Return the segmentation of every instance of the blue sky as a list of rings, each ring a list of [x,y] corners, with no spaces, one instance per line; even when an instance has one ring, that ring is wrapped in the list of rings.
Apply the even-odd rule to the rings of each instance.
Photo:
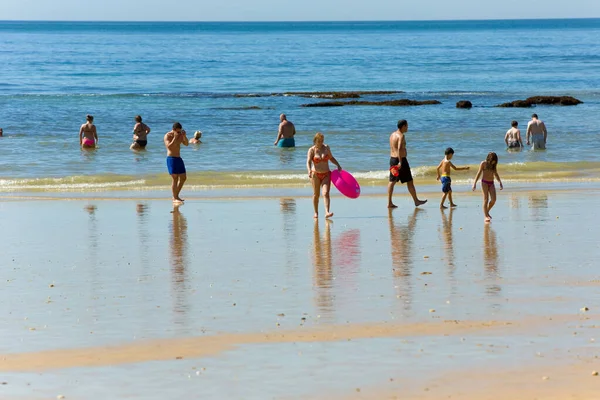
[[[0,20],[117,20],[136,21],[140,20],[163,21],[283,21],[354,20],[416,20],[471,19],[554,18],[581,18],[600,17],[600,0],[409,0],[216,0],[8,0],[0,0]]]

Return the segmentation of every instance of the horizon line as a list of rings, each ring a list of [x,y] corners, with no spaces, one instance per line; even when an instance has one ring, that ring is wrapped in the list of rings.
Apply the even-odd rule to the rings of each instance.
[[[375,22],[491,22],[514,21],[554,21],[577,20],[599,20],[600,16],[596,17],[571,17],[529,18],[500,18],[478,19],[421,19],[403,20],[387,19],[365,20],[268,20],[90,20],[68,20],[24,19],[26,20],[16,19],[0,20],[0,23],[9,22],[32,22],[69,23],[334,23],[355,23],[362,22],[366,23]]]

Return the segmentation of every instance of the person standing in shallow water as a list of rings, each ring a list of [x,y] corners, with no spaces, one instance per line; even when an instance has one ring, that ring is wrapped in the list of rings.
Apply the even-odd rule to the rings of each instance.
[[[93,123],[94,117],[88,114],[86,117],[86,123],[80,126],[79,138],[80,146],[83,148],[91,149],[96,147],[98,143],[98,137],[96,128]]]
[[[526,137],[527,145],[532,145],[532,150],[541,150],[546,149],[547,135],[547,131],[544,122],[538,119],[538,115],[533,113],[532,119],[528,124],[527,128]]]
[[[389,144],[390,142],[390,171],[388,189],[388,208],[397,208],[392,201],[393,190],[397,182],[406,183],[409,192],[413,199],[415,206],[419,206],[425,204],[428,200],[419,200],[414,186],[413,179],[407,157],[405,134],[408,130],[408,122],[405,120],[399,120],[397,126],[397,130],[390,135]]]
[[[200,144],[202,143],[201,139],[202,135],[202,132],[200,131],[196,131],[193,138],[189,140],[189,143],[192,144]]]
[[[296,132],[294,124],[290,121],[288,121],[285,114],[280,114],[280,121],[278,133],[276,140],[274,143],[275,146],[284,147],[295,147],[295,137]]]
[[[147,125],[142,122],[142,118],[139,114],[135,118],[136,123],[133,129],[133,142],[130,147],[130,149],[135,150],[142,149],[147,146],[147,136],[151,130]]]
[[[183,203],[184,200],[179,196],[183,186],[187,178],[185,166],[180,154],[181,143],[182,144],[187,147],[189,143],[185,130],[182,129],[182,125],[178,122],[173,124],[173,129],[164,135],[164,143],[167,150],[167,158],[166,160],[168,171],[172,178],[172,194],[174,203]]]
[[[521,149],[523,146],[520,130],[518,128],[518,123],[515,119],[511,123],[511,128],[506,132],[505,137],[505,143],[509,149]]]
[[[318,206],[321,189],[323,194],[326,214],[326,218],[331,218],[333,214],[330,210],[330,200],[331,172],[329,168],[329,161],[336,165],[339,171],[342,169],[338,161],[334,158],[328,145],[324,145],[324,135],[319,132],[315,134],[313,141],[314,145],[308,150],[307,157],[307,167],[308,175],[311,180],[313,191],[313,196],[314,218],[318,218]]]

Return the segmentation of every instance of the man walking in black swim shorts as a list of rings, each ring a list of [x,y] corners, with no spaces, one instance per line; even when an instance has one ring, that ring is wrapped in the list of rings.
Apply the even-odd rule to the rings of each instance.
[[[172,178],[172,187],[173,203],[183,203],[184,200],[179,197],[180,192],[186,180],[186,171],[184,163],[180,155],[180,148],[181,144],[188,146],[189,142],[185,130],[182,129],[182,125],[178,122],[174,123],[172,131],[165,134],[164,139],[165,146],[167,150],[167,160],[166,160],[168,171]]]
[[[405,134],[408,130],[408,122],[405,120],[399,120],[397,126],[397,130],[390,135],[390,171],[388,189],[388,208],[398,208],[392,202],[392,197],[395,184],[399,181],[406,184],[416,206],[419,206],[426,203],[428,200],[419,200],[416,193],[410,168],[407,158],[407,152],[406,147]]]

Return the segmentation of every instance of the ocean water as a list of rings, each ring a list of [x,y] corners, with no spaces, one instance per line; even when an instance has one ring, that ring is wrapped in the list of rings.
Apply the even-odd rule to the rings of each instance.
[[[501,173],[507,179],[538,180],[594,180],[600,171],[599,130],[596,119],[600,111],[600,19],[568,20],[440,22],[289,23],[110,23],[0,22],[0,124],[6,136],[0,139],[0,190],[97,190],[154,187],[168,184],[162,135],[178,120],[190,134],[202,129],[204,144],[182,150],[190,178],[190,186],[231,185],[269,185],[305,183],[306,153],[315,132],[321,131],[342,166],[367,183],[385,183],[389,158],[388,139],[399,118],[409,120],[408,146],[409,160],[417,177],[430,181],[446,147],[455,148],[455,165],[476,165],[490,151],[499,152]],[[403,90],[404,94],[364,96],[363,100],[410,99],[437,99],[441,105],[406,107],[360,107],[304,108],[300,105],[322,100],[297,96],[249,96],[296,91],[343,91]],[[532,111],[538,113],[549,129],[548,151],[508,153],[502,140],[513,119],[519,120],[523,133]],[[585,103],[574,107],[539,106],[529,109],[497,108],[493,105],[535,95],[573,95]],[[274,148],[279,113],[285,112],[298,129],[296,150]],[[101,146],[93,151],[82,151],[78,145],[78,130],[87,113],[94,114]],[[134,115],[141,114],[152,130],[147,151],[129,151]],[[458,100],[471,100],[475,107],[470,110],[455,109]]]

